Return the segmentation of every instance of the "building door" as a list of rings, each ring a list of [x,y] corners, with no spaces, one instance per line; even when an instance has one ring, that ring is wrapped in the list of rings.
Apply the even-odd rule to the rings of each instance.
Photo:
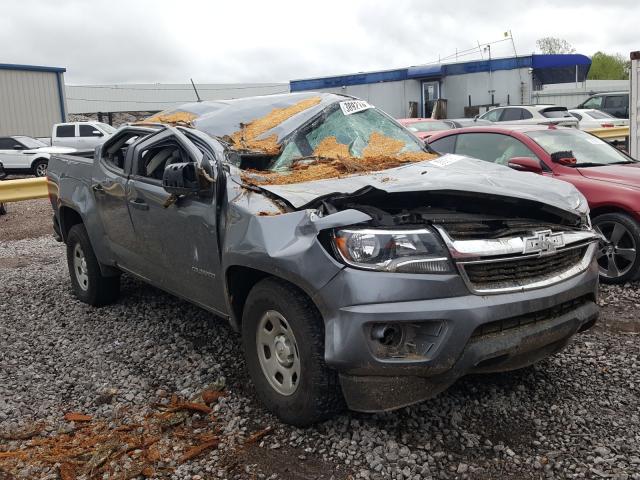
[[[436,101],[440,98],[440,88],[439,81],[426,81],[422,83],[423,91],[423,117],[431,117],[432,112]]]

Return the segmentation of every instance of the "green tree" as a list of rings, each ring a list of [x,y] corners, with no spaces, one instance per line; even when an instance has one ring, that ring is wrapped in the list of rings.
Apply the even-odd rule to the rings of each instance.
[[[576,52],[571,44],[565,40],[560,38],[552,37],[544,37],[537,40],[536,44],[539,50],[544,54],[568,54]]]
[[[603,52],[596,52],[591,58],[592,63],[588,75],[588,79],[595,80],[627,80],[629,77],[630,62],[628,61],[620,54],[610,55]]]

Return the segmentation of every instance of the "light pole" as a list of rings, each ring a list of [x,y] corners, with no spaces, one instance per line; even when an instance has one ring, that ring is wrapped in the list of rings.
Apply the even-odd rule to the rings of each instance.
[[[487,44],[484,49],[488,54],[488,72],[489,76],[488,83],[489,85],[488,92],[490,96],[491,100],[491,105],[495,104],[494,103],[494,98],[495,90],[493,89],[492,82],[492,77],[491,54],[491,45]]]

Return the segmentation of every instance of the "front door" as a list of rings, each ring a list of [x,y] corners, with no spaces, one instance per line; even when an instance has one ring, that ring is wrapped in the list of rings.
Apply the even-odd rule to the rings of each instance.
[[[423,117],[431,117],[435,103],[440,97],[440,86],[438,81],[430,81],[422,83],[423,91]]]
[[[170,196],[161,185],[165,167],[173,163],[190,162],[216,162],[213,151],[201,151],[178,130],[173,128],[164,130],[137,145],[134,152],[132,175],[128,187],[127,200],[136,236],[136,253],[140,261],[136,272],[157,286],[213,310],[224,311],[223,280],[220,275],[220,261],[217,238],[217,223],[213,185],[209,194],[183,196],[168,204]]]

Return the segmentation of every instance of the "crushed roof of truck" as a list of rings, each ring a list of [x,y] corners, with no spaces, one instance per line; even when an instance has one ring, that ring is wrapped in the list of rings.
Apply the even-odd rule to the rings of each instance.
[[[287,135],[332,103],[350,98],[342,95],[311,92],[261,96],[227,100],[195,102],[164,111],[147,118],[144,122],[155,122],[190,126],[216,138],[241,138],[238,134],[250,124],[270,116],[272,120],[279,119],[270,123],[270,128],[260,129],[259,133],[253,136],[253,140],[266,140],[272,137],[278,143]],[[274,110],[282,115],[273,115]]]

